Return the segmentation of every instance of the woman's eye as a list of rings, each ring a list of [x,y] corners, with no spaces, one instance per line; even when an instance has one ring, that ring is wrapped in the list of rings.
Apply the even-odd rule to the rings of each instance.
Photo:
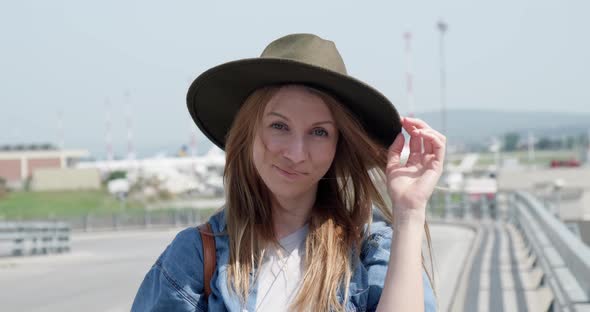
[[[276,129],[281,130],[285,128],[285,125],[280,123],[273,123],[271,124],[271,128],[272,128]]]
[[[313,131],[314,135],[323,136],[328,136],[328,132],[326,130],[322,129],[314,129]]]

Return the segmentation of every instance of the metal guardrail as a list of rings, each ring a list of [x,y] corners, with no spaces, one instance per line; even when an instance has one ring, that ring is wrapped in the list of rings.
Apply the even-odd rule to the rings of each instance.
[[[76,216],[51,217],[51,219],[36,220],[35,222],[45,222],[50,223],[63,222],[68,224],[72,233],[81,232],[108,231],[113,231],[133,229],[142,229],[168,227],[178,227],[188,225],[200,224],[202,220],[207,219],[214,211],[210,209],[181,208],[177,209],[145,210],[140,212],[135,211],[130,213],[124,212],[119,212],[111,214],[87,214]],[[0,222],[30,222],[30,221],[19,219],[2,220],[2,216],[0,216]]]
[[[178,227],[188,225],[199,224],[202,220],[210,215],[210,211],[205,212],[201,209],[186,208],[174,209],[158,210],[154,211],[146,210],[141,213],[132,214],[120,213],[109,215],[92,215],[88,214],[83,216],[65,218],[61,219],[69,223],[73,232],[81,231],[85,232],[118,230],[129,229],[142,229],[173,226]]]
[[[18,256],[66,252],[70,250],[70,227],[67,223],[61,222],[0,222],[0,256]]]
[[[590,248],[571,232],[567,228],[565,224],[560,221],[545,208],[542,202],[532,195],[526,192],[513,192],[511,200],[513,205],[512,210],[516,224],[521,230],[538,259],[539,264],[542,268],[545,275],[544,281],[551,289],[555,296],[555,300],[551,307],[551,311],[574,311],[590,309]]]

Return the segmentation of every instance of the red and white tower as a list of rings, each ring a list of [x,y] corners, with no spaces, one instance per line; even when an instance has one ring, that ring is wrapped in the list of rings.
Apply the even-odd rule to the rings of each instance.
[[[133,127],[131,115],[132,108],[131,105],[130,94],[128,90],[123,94],[125,95],[126,109],[126,120],[127,142],[127,159],[131,159],[129,160],[135,159],[135,154],[133,142]]]

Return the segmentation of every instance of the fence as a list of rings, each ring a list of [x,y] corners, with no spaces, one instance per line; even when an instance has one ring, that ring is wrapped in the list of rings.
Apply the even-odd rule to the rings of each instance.
[[[130,214],[120,213],[109,215],[97,215],[87,214],[79,217],[63,218],[71,227],[72,231],[80,231],[85,232],[111,230],[133,229],[163,227],[175,226],[176,227],[195,225],[200,223],[211,215],[212,210],[206,209],[185,208],[183,209],[152,210],[144,210],[143,212]]]
[[[483,219],[490,218],[495,219],[500,217],[500,212],[498,208],[496,196],[484,194],[469,194],[465,192],[455,191],[457,192],[436,191],[428,202],[427,212],[430,217],[443,218],[462,219],[466,220],[473,219]]]
[[[62,218],[58,220],[45,221],[14,221],[10,222],[0,221],[0,256],[21,256],[68,252],[70,248],[70,232],[114,231],[132,229],[141,229],[190,226],[199,224],[213,212],[209,209],[197,209],[187,208],[183,209],[156,210],[154,211],[146,210],[141,213],[120,213],[109,215],[93,215],[89,214],[79,217]]]

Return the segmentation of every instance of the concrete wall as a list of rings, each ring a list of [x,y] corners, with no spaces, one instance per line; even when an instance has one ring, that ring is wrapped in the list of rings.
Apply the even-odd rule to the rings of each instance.
[[[47,168],[43,169],[38,169],[33,172],[31,187],[33,191],[49,191],[66,190],[89,189],[100,189],[100,172],[96,169],[64,169]]]
[[[21,159],[0,159],[0,176],[4,178],[8,183],[12,183],[17,182],[21,180]]]
[[[28,176],[32,176],[32,174],[36,171],[40,169],[47,168],[61,168],[61,159],[56,157],[52,158],[47,158],[31,159],[27,159]]]

